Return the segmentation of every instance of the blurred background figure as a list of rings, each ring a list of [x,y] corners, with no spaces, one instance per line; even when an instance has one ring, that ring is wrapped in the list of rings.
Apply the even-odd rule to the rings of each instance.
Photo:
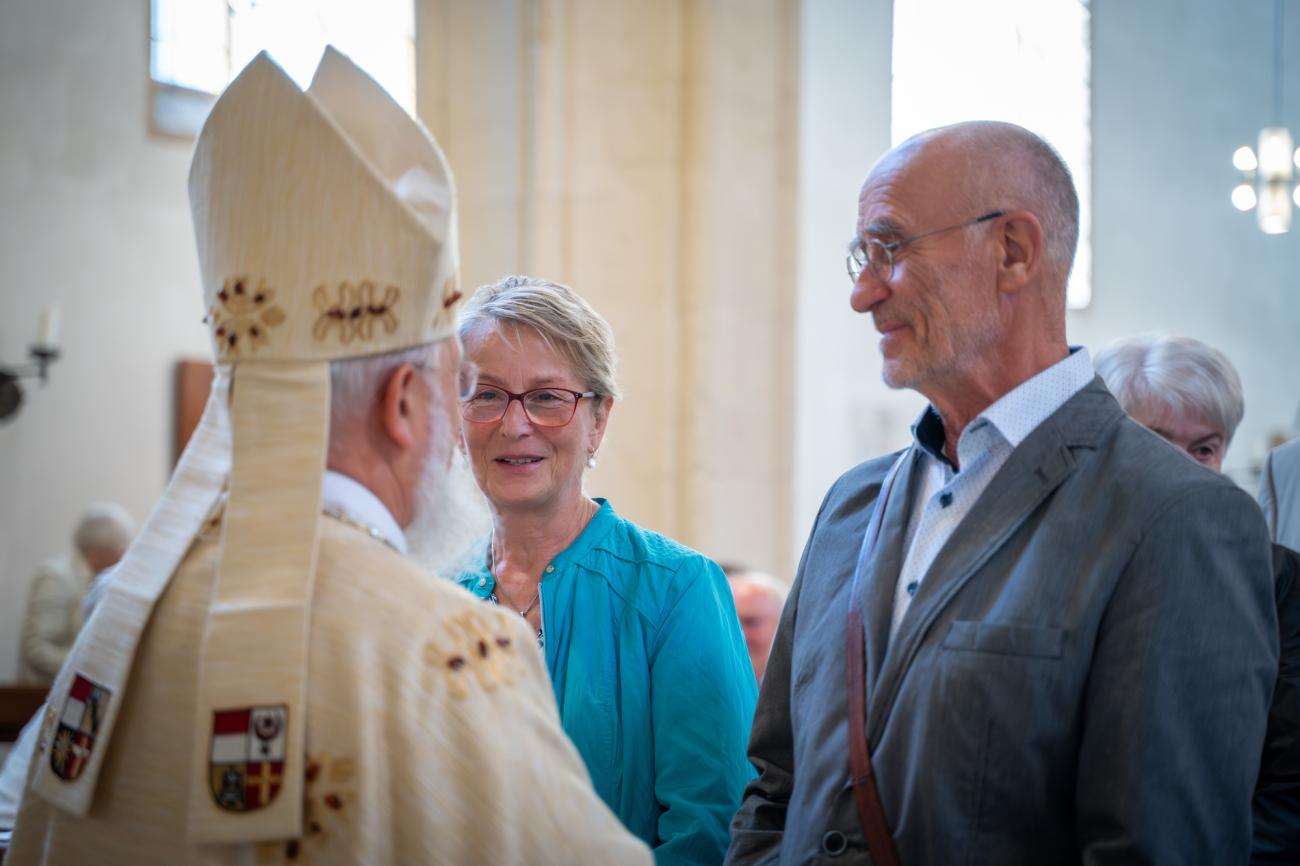
[[[770,651],[789,589],[787,585],[769,574],[750,570],[735,563],[726,563],[722,565],[730,586],[751,662],[757,681],[761,683]]]
[[[1221,352],[1194,338],[1149,334],[1117,340],[1097,355],[1096,370],[1129,415],[1207,467],[1221,473],[1225,453],[1245,413],[1241,380],[1231,362]]]
[[[1223,457],[1244,414],[1242,387],[1236,369],[1224,354],[1193,338],[1147,335],[1119,340],[1098,354],[1095,367],[1126,413],[1214,471],[1222,471]],[[1277,493],[1267,498],[1275,455],[1288,450],[1300,457],[1292,442],[1271,454],[1261,481],[1261,501],[1274,538],[1273,557],[1280,643],[1279,672],[1270,709],[1267,733],[1254,800],[1254,835],[1252,863],[1300,863],[1300,584],[1300,556],[1279,541],[1277,511],[1270,512]],[[1288,504],[1295,496],[1293,489],[1274,482],[1272,490],[1286,489]],[[1279,466],[1295,460],[1282,453]],[[1286,477],[1294,482],[1293,470]]]
[[[1264,465],[1260,481],[1258,498],[1269,524],[1270,531],[1274,542],[1293,550],[1300,550],[1300,438],[1278,447],[1269,453]]]
[[[45,684],[52,682],[72,645],[83,622],[83,599],[95,577],[116,564],[129,545],[136,529],[134,521],[124,507],[112,502],[96,502],[88,506],[81,516],[73,535],[73,549],[42,562],[32,579],[21,635],[21,676],[26,682]]]

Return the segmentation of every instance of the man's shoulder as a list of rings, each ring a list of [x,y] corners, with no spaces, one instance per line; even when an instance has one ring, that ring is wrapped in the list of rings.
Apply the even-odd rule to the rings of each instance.
[[[357,595],[365,596],[366,612],[377,612],[394,624],[412,620],[423,620],[436,611],[478,610],[485,606],[455,581],[432,574],[414,560],[383,543],[337,520],[322,516],[318,565],[318,593],[340,590],[357,602]]]
[[[41,561],[34,571],[34,577],[45,580],[66,581],[70,582],[74,580],[77,572],[76,555],[70,551],[65,552],[51,556]]]
[[[322,526],[313,626],[330,644],[333,636],[347,636],[349,644],[364,643],[377,657],[404,668],[430,670],[459,697],[466,693],[471,674],[488,691],[499,681],[515,681],[520,653],[533,651],[528,644],[534,639],[521,620],[472,595],[453,580],[432,574],[413,560],[345,524],[326,519]]]
[[[846,510],[855,511],[875,500],[887,475],[906,449],[904,449],[868,460],[846,471],[831,485],[825,497],[822,508],[823,517]]]
[[[1188,494],[1194,490],[1207,488],[1222,491],[1237,491],[1248,499],[1248,495],[1226,476],[1198,463],[1162,437],[1127,416],[1118,421],[1104,446],[1106,459],[1103,471],[1110,473],[1114,481],[1126,495],[1160,501]]]
[[[1300,480],[1300,438],[1298,438],[1279,446],[1271,452],[1270,461],[1274,472],[1280,480],[1284,478],[1289,481]]]

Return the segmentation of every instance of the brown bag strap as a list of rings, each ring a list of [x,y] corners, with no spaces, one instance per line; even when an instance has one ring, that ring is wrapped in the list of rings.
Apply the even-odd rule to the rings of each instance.
[[[886,818],[875,781],[867,738],[865,713],[864,624],[856,599],[851,599],[847,630],[846,672],[848,699],[847,717],[852,781],[858,814],[874,866],[898,866],[899,858]]]

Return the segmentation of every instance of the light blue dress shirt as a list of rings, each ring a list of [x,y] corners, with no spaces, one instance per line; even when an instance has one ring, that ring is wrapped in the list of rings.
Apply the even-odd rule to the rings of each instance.
[[[969,422],[959,436],[957,446],[958,472],[941,452],[944,442],[942,422],[932,406],[924,411],[912,428],[918,451],[919,488],[912,500],[906,545],[907,552],[896,585],[890,637],[896,633],[920,583],[942,547],[1019,444],[1045,420],[1092,381],[1095,374],[1088,350],[1077,346],[1065,358],[1011,390]]]

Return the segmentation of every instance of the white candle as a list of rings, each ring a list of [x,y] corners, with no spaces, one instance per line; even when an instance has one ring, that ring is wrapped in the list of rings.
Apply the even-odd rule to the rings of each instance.
[[[43,309],[38,320],[38,330],[36,342],[36,348],[46,350],[57,350],[59,345],[60,327],[60,318],[58,304],[50,304]]]

